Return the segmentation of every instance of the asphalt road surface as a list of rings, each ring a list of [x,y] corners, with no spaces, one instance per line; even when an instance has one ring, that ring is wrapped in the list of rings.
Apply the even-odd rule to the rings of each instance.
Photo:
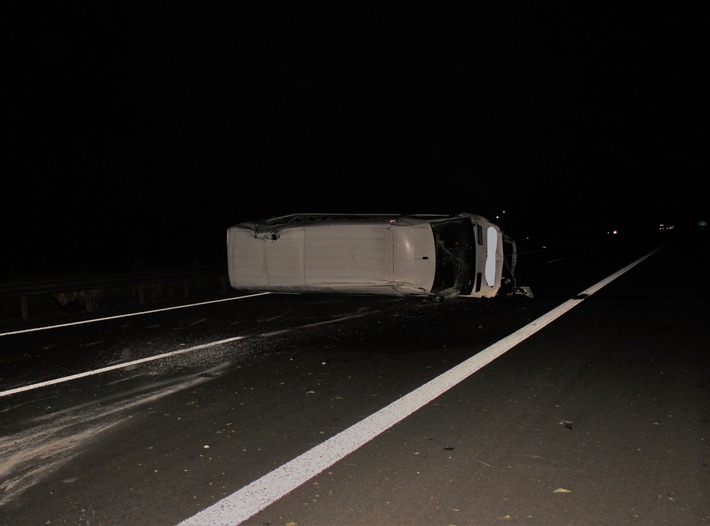
[[[512,524],[541,525],[710,524],[710,294],[708,236],[694,235],[639,240],[614,237],[592,243],[523,251],[519,260],[520,284],[530,286],[535,297],[436,301],[420,298],[272,294],[213,297],[192,305],[164,304],[144,312],[76,313],[46,326],[0,325],[0,523],[4,526],[71,525],[467,525]]]

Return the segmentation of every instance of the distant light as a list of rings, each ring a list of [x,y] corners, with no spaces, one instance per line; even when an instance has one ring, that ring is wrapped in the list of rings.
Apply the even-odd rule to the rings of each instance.
[[[620,232],[619,231],[615,229],[613,230],[612,230],[608,232],[607,233],[607,234],[616,235]]]
[[[702,228],[705,228],[707,225],[707,221],[705,220],[701,220],[698,222],[698,226]]]
[[[658,230],[661,231],[672,230],[675,228],[674,225],[659,224]]]

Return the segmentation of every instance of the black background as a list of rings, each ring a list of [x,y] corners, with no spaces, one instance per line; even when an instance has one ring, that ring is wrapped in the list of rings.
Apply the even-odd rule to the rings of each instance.
[[[260,2],[137,4],[100,3],[7,8],[3,32],[8,54],[3,85],[2,273],[7,280],[31,275],[205,264],[224,260],[226,227],[239,222],[297,212],[478,213],[493,218],[504,210],[503,227],[516,238],[552,230],[566,236],[589,232],[654,230],[660,222],[693,229],[707,214],[707,93],[704,26],[701,15],[668,2],[601,6],[562,2],[511,2],[463,7],[405,4]]]

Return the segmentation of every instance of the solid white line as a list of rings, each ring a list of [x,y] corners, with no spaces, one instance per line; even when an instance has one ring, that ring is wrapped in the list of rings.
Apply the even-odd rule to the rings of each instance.
[[[158,355],[148,357],[101,368],[55,379],[20,387],[4,391],[0,391],[0,397],[8,396],[14,394],[70,381],[77,379],[104,373],[110,371],[128,367],[138,364],[144,363],[211,347],[239,340],[244,338],[244,335],[230,338],[191,347]]]
[[[119,315],[105,317],[61,324],[37,327],[33,328],[0,333],[0,337],[5,336],[24,333],[47,330],[52,329],[69,326],[86,324],[113,319],[123,318],[148,314],[192,307],[209,304],[230,301],[245,299],[262,295],[271,294],[271,292],[262,292],[248,295],[201,302],[175,306],[145,311],[135,312]]]
[[[433,400],[579,304],[585,299],[647,258],[660,249],[656,249],[602,281],[580,293],[575,299],[569,300],[500,341],[492,345],[408,394],[354,425],[212,505],[178,524],[178,526],[234,526],[240,524],[323,471]]]

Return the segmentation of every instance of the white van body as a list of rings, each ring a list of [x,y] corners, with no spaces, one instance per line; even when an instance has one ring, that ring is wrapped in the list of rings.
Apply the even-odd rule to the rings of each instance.
[[[514,265],[515,244],[504,257],[505,238],[499,228],[482,216],[470,214],[445,215],[345,214],[296,214],[255,222],[240,223],[227,230],[228,267],[230,284],[235,289],[247,291],[342,293],[360,294],[461,296],[475,298],[489,298],[497,295],[503,284],[506,258]]]

